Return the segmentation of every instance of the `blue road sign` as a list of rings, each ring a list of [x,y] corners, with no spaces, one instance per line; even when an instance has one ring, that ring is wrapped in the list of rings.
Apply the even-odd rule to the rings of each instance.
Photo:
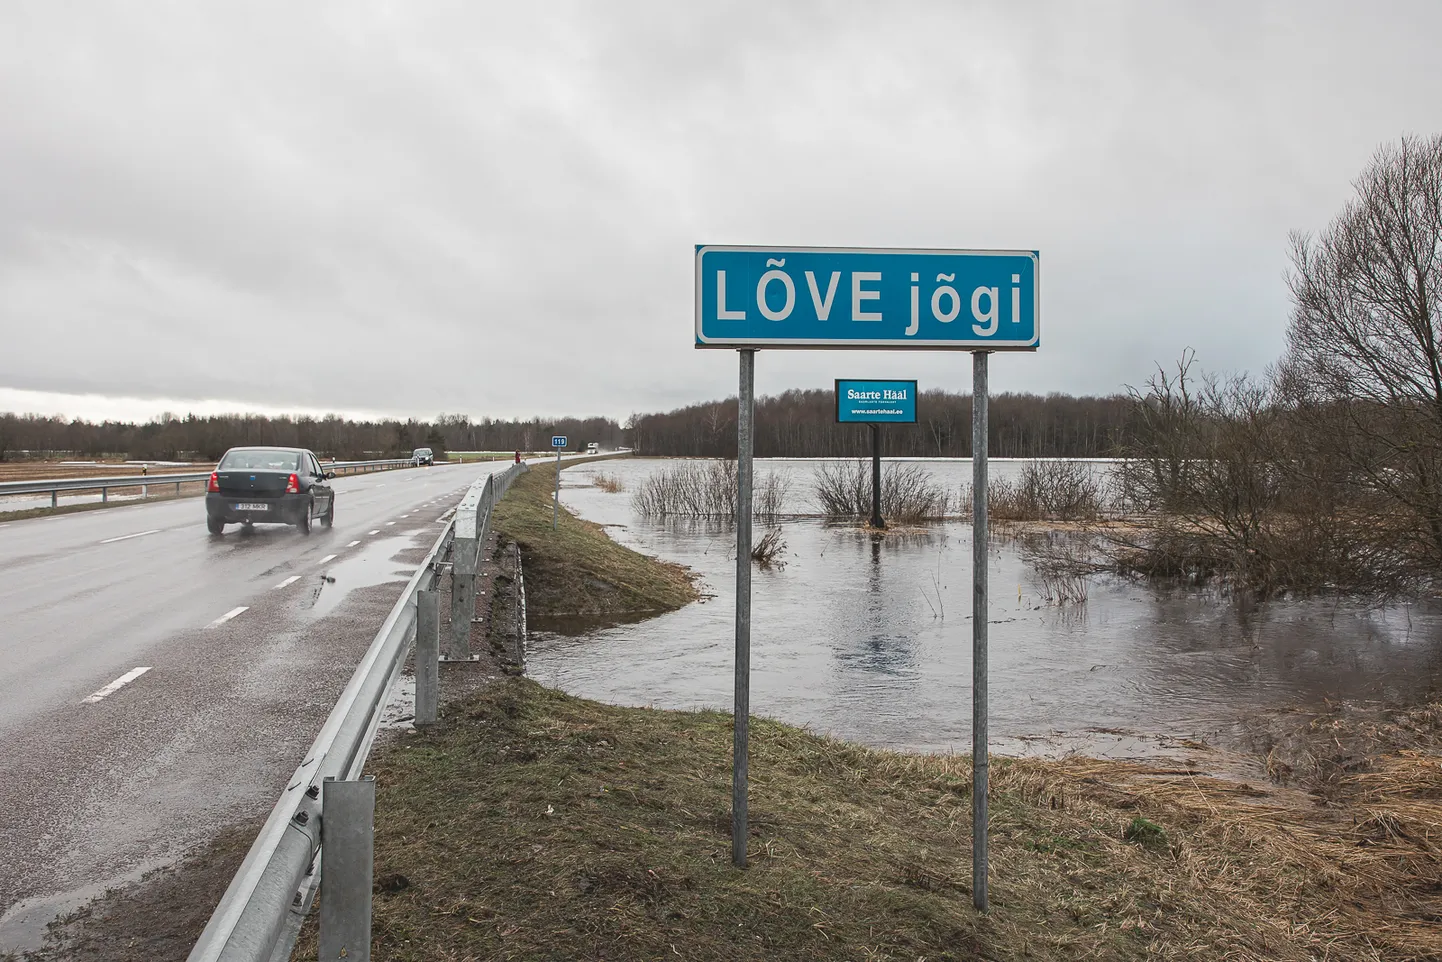
[[[916,380],[854,380],[836,379],[837,421],[841,423],[915,423],[917,419],[916,394]]]
[[[820,348],[1033,351],[1039,347],[1039,254],[1034,251],[995,251],[697,246],[695,259],[696,339],[697,348]]]
[[[551,439],[552,448],[565,448],[567,445],[567,437],[563,436],[553,436]]]

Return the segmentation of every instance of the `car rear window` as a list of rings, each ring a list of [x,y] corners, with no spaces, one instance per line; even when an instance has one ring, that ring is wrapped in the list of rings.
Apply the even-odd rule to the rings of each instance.
[[[219,464],[219,470],[262,470],[295,472],[300,470],[300,455],[294,451],[262,449],[248,449],[246,450],[233,450],[226,453]]]

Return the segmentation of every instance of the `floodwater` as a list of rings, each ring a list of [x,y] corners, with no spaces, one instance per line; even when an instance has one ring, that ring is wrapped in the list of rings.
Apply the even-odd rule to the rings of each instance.
[[[1409,702],[1423,698],[1442,681],[1442,607],[1423,603],[1378,610],[1319,600],[1279,601],[1243,608],[1206,590],[1161,590],[1111,576],[1093,576],[1083,604],[1051,604],[1013,541],[996,538],[990,549],[990,721],[994,750],[1010,754],[1150,754],[1180,738],[1211,738],[1254,710],[1323,706],[1327,700],[1358,699]],[[852,740],[896,749],[970,751],[972,526],[962,521],[876,538],[859,529],[799,519],[781,524],[784,568],[753,571],[751,711]],[[734,531],[723,524],[648,522],[634,515],[630,499],[646,475],[667,463],[636,458],[575,468],[563,473],[562,501],[582,516],[605,525],[622,544],[696,569],[713,598],[658,618],[574,636],[539,634],[530,644],[528,672],[543,683],[612,703],[670,708],[731,707],[734,651]],[[957,492],[970,478],[970,462],[924,462],[924,467]],[[795,494],[804,496],[813,463],[762,461],[756,471],[790,470]],[[591,483],[597,470],[620,478],[626,490],[607,495]],[[994,463],[994,477],[1018,472],[1020,464]]]

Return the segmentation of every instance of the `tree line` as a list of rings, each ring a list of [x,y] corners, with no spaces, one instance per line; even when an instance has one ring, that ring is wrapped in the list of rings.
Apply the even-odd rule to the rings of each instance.
[[[992,457],[1100,457],[1114,455],[1125,441],[1132,417],[1130,400],[1124,395],[1104,397],[1007,393],[990,398],[988,446]],[[795,390],[757,399],[754,450],[758,457],[853,457],[871,453],[871,429],[865,425],[837,423],[834,390]],[[737,452],[737,401],[733,398],[690,405],[669,412],[633,416],[626,426],[630,442],[639,454],[662,456],[735,457]],[[971,457],[971,396],[932,389],[918,393],[916,424],[886,426],[883,430],[884,455],[901,457]]]
[[[433,420],[354,421],[331,415],[322,418],[250,415],[164,415],[146,423],[88,421],[30,414],[0,414],[0,460],[66,457],[214,461],[230,446],[266,444],[303,447],[344,460],[408,456],[413,448],[425,445],[437,450],[545,451],[553,434],[566,434],[576,448],[592,440],[604,447],[630,446],[642,455],[734,458],[737,451],[735,398],[694,404],[670,412],[634,415],[623,425],[605,417],[505,420],[442,414]],[[1066,395],[1001,394],[991,399],[990,450],[996,457],[1094,457],[1114,454],[1125,438],[1129,416],[1127,397],[1074,397]],[[870,452],[869,427],[836,423],[832,391],[799,389],[757,399],[756,455],[763,457],[852,457]],[[971,396],[935,390],[920,393],[917,425],[887,425],[883,442],[886,455],[917,457],[969,457],[971,452]]]
[[[323,417],[242,415],[182,416],[167,414],[145,423],[114,421],[93,422],[56,416],[0,413],[0,460],[47,459],[59,457],[215,461],[232,445],[271,445],[309,448],[325,459],[360,460],[408,456],[415,447],[428,446],[437,451],[532,451],[548,449],[552,434],[565,434],[575,443],[596,442],[604,446],[621,446],[625,435],[617,421],[605,417],[508,420],[442,414],[433,420],[354,421],[333,415]]]

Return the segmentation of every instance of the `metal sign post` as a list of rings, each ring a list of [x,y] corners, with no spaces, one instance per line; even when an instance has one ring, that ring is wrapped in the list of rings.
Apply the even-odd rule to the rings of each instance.
[[[751,560],[752,466],[755,350],[766,348],[959,350],[974,353],[973,453],[974,457],[973,726],[973,899],[977,910],[987,910],[987,430],[987,354],[997,351],[1036,351],[1039,346],[1039,254],[1035,251],[1002,251],[848,248],[783,248],[698,245],[695,250],[695,347],[740,351],[738,444],[737,575],[732,850],[735,865],[746,865]],[[886,394],[886,382],[837,382],[838,419],[869,423],[915,419],[914,381],[907,412],[905,399]],[[873,454],[873,522],[879,519],[879,432]],[[848,395],[851,417],[842,417],[843,384],[881,393]]]
[[[872,503],[870,524],[873,529],[883,530],[886,525],[881,513],[881,425],[890,423],[913,424],[917,422],[917,382],[913,380],[858,380],[836,379],[835,386],[836,422],[842,423],[870,424],[872,436]]]
[[[870,525],[874,528],[880,530],[885,528],[885,523],[881,513],[881,425],[873,422],[872,426],[872,508]]]
[[[561,451],[565,446],[565,434],[558,434],[551,438],[551,445],[555,450],[555,502],[551,506],[551,531],[555,531],[555,527],[561,516]]]
[[[755,350],[741,350],[738,401],[738,446],[737,469],[738,489],[736,542],[737,546],[736,569],[737,582],[735,632],[735,672],[733,724],[733,772],[732,861],[735,866],[744,868],[747,863],[748,807],[750,627],[751,605],[752,499],[754,418],[754,388]]]
[[[980,351],[973,353],[973,630],[973,847],[972,882],[974,907],[983,912],[988,911],[988,730],[988,584],[987,573],[988,551],[988,353]]]

